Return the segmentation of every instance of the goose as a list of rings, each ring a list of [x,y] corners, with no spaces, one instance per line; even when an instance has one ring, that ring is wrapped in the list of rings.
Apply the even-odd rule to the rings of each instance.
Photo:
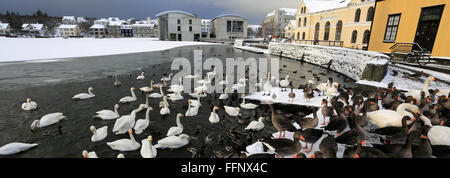
[[[135,133],[138,135],[142,133],[149,125],[150,120],[149,116],[149,112],[155,110],[151,107],[148,107],[146,111],[145,119],[141,119],[137,120],[135,125],[133,129],[134,129]]]
[[[37,103],[33,101],[32,102],[30,98],[27,98],[25,103],[23,103],[21,107],[23,111],[24,110],[26,111],[35,110],[37,107]]]
[[[188,103],[188,110],[186,112],[185,116],[188,117],[196,116],[198,114],[199,106],[195,107],[191,107],[191,102],[192,102],[189,98]]]
[[[153,86],[154,88],[153,84],[154,80],[151,80],[150,83],[150,87],[142,87],[139,89],[143,92],[148,93],[152,91],[153,91]]]
[[[425,96],[429,96],[430,94],[428,88],[428,87],[430,83],[431,82],[435,82],[435,78],[431,76],[430,76],[425,80],[423,90],[417,90],[413,89],[408,91],[408,92],[405,93],[405,96],[411,96],[415,98],[420,98],[420,94],[422,91],[425,92]]]
[[[266,81],[263,87],[264,90],[263,95],[264,97],[265,95],[270,96],[271,90],[272,90],[272,86],[270,82],[270,74],[272,73],[268,72],[267,80]],[[267,93],[269,94],[266,94]]]
[[[219,96],[219,100],[227,100],[229,97],[227,93],[226,92],[228,88],[224,88],[224,89],[223,93]]]
[[[221,120],[220,119],[217,113],[216,114],[216,110],[220,109],[218,108],[220,107],[214,106],[210,116],[209,119],[210,123],[217,123]]]
[[[408,116],[411,118],[415,117],[410,113],[405,110],[409,110],[412,112],[419,112],[418,107],[414,105],[407,103],[403,103],[397,107],[397,111],[382,109],[384,110],[379,110],[367,113],[367,117],[370,122],[375,125],[379,128],[392,127],[402,127],[402,119],[404,116]],[[409,120],[407,123],[409,125],[413,122]]]
[[[91,141],[93,142],[97,142],[102,140],[107,137],[107,130],[108,126],[105,126],[98,129],[95,128],[95,126],[90,126],[90,130],[93,135],[92,134]]]
[[[120,134],[124,134],[130,129],[134,127],[135,121],[136,113],[144,109],[141,107],[138,108],[132,111],[130,115],[126,115],[122,116],[118,119],[115,121],[114,126],[112,132],[113,132],[117,135]]]
[[[256,109],[254,108],[258,107],[258,105],[251,103],[245,103],[245,95],[243,94],[241,94],[242,99],[243,99],[241,104],[240,105],[241,108],[246,109]]]
[[[312,150],[314,143],[316,143],[322,136],[324,132],[323,130],[319,129],[308,128],[303,130],[295,131],[294,136],[294,138],[299,137],[300,140],[306,143],[305,148],[304,146],[305,152],[305,153],[309,154]],[[308,146],[308,143],[312,144],[311,145],[309,150],[307,150]]]
[[[165,76],[160,80],[162,81],[166,81],[167,82],[171,80],[171,77],[175,74],[171,73],[170,73],[168,77],[165,77]]]
[[[98,158],[97,153],[96,155],[95,151],[89,152],[87,150],[83,150],[82,153],[83,158]]]
[[[315,97],[314,96],[314,93],[312,87],[311,83],[310,85],[309,83],[306,88],[305,88],[303,92],[304,92],[304,100],[308,103],[310,103],[311,98]]]
[[[144,74],[144,72],[141,72],[141,75],[136,78],[136,80],[144,80],[145,79]]]
[[[119,103],[126,103],[133,102],[137,100],[137,98],[134,92],[135,90],[135,88],[133,87],[129,89],[131,90],[130,91],[132,96],[128,96],[124,97],[119,100]]]
[[[128,131],[130,138],[131,139],[123,139],[117,140],[113,142],[108,142],[106,143],[111,149],[121,151],[133,151],[138,150],[141,146],[134,138],[133,134],[133,130],[130,128]]]
[[[296,155],[301,149],[301,144],[299,141],[300,138],[294,136],[294,140],[283,138],[273,139],[263,140],[262,143],[273,152],[274,152],[278,155],[283,157],[287,156]]]
[[[285,131],[289,131],[292,132],[296,130],[297,130],[292,124],[285,116],[280,114],[276,114],[272,104],[270,104],[268,100],[264,101],[268,104],[271,110],[272,114],[271,118],[273,126],[280,132],[280,136],[278,137],[281,137],[281,132],[283,132],[283,138],[285,135]]]
[[[450,89],[443,89],[445,90],[440,90],[434,95],[437,96],[444,96],[449,97],[450,91]]]
[[[190,105],[194,107],[198,107],[201,106],[200,97],[201,96],[197,96],[197,100],[191,100],[191,104]]]
[[[124,154],[120,153],[121,154],[118,154],[116,158],[125,158]]]
[[[77,100],[82,100],[92,98],[96,96],[92,93],[93,90],[95,90],[91,87],[88,88],[88,93],[81,93],[76,95],[71,98]]]
[[[159,107],[160,105],[161,110],[160,108],[160,115],[166,115],[170,114],[170,109],[169,109],[167,104],[163,101],[161,101]]]
[[[45,115],[39,120],[34,120],[31,126],[31,131],[33,131],[37,128],[41,128],[44,127],[57,123],[61,120],[67,117],[62,114],[64,113],[52,113],[50,114]]]
[[[257,120],[259,121],[251,121],[247,127],[246,126],[245,130],[250,130],[259,131],[263,129],[264,127],[264,122],[263,122],[265,118],[263,117],[261,117]]]
[[[427,139],[430,141],[431,145],[437,145],[450,146],[450,127],[442,126],[432,126],[431,122],[428,118],[424,116],[420,116],[419,118],[425,123],[424,126],[424,135],[429,138]]]
[[[338,148],[337,143],[334,137],[333,136],[326,133],[328,135],[323,139],[322,140],[319,145],[319,150],[323,153],[326,158],[335,158],[337,157],[336,152],[337,154]]]
[[[178,113],[176,117],[176,122],[177,126],[173,127],[171,127],[168,131],[166,135],[167,137],[171,136],[175,136],[181,134],[183,131],[183,125],[181,123],[180,118],[184,116],[182,113]]]
[[[219,84],[220,85],[228,85],[228,75],[226,75],[226,79],[224,81],[220,81]]]
[[[118,104],[115,104],[114,109],[114,111],[109,110],[105,110],[97,111],[96,114],[98,114],[92,117],[96,118],[99,118],[103,120],[111,120],[119,118],[120,116],[118,112],[119,106]]]
[[[280,81],[281,92],[282,91],[288,91],[286,90],[289,85],[290,84],[289,79],[290,76],[288,75],[286,75],[285,79]]]
[[[294,100],[296,96],[294,92],[293,91],[293,87],[291,84],[291,91],[288,95],[289,99],[288,98],[288,102],[294,102]]]
[[[226,113],[231,116],[238,116],[240,112],[240,108],[238,107],[224,106]]]
[[[118,76],[119,75],[115,74],[115,82],[112,84],[116,87],[119,87],[121,84],[122,83],[118,80]]]
[[[190,142],[190,138],[189,136],[185,134],[182,134],[178,136],[170,136],[162,139],[158,141],[158,142],[154,147],[158,149],[162,149],[169,148],[174,149],[182,147],[186,145]]]
[[[37,143],[29,144],[29,143],[11,142],[13,143],[9,143],[0,147],[0,155],[13,155],[23,151],[26,151],[38,145]]]
[[[181,93],[180,91],[176,91],[175,93],[171,94],[169,94],[167,95],[170,100],[172,101],[176,101],[184,99],[184,98]]]
[[[162,98],[160,97],[164,96],[163,89],[162,91],[162,86],[159,86],[160,90],[160,93],[153,93],[149,95],[149,97],[154,98]]]
[[[152,145],[152,136],[148,136],[148,138],[141,141],[142,146],[140,152],[141,156],[144,158],[155,158],[157,156],[157,152],[156,148]]]

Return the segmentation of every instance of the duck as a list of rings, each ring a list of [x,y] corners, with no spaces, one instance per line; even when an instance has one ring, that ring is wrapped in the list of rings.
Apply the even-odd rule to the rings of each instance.
[[[183,131],[183,126],[180,121],[180,118],[184,116],[182,113],[178,113],[176,117],[176,122],[177,126],[173,127],[171,127],[168,131],[166,135],[167,137],[171,136],[175,136],[181,134]]]
[[[53,113],[45,115],[40,118],[40,120],[34,120],[31,125],[31,131],[35,131],[36,128],[41,128],[58,123],[60,121],[65,118],[67,117],[62,114],[64,113],[59,112],[57,113]]]
[[[151,80],[150,83],[150,87],[143,87],[139,88],[141,91],[142,92],[148,93],[152,91],[153,91],[153,86],[154,88],[153,84],[154,80]]]
[[[231,116],[238,116],[240,111],[240,108],[238,107],[224,106],[226,113]]]
[[[241,104],[240,105],[241,108],[246,109],[256,109],[254,108],[258,107],[258,105],[251,103],[245,103],[245,95],[243,94],[241,94],[242,99],[243,99]]]
[[[119,75],[115,74],[115,82],[114,80],[113,84],[115,87],[119,87],[121,84],[122,83],[118,80],[118,76]]]
[[[151,134],[147,139],[143,139],[141,142],[142,146],[140,152],[142,158],[155,158],[157,155],[157,150],[152,144],[152,139],[153,141]]]
[[[114,126],[112,132],[113,132],[117,135],[120,134],[124,134],[130,129],[134,127],[135,121],[136,113],[141,111],[144,109],[141,107],[138,108],[132,111],[130,115],[124,115],[115,121]]]
[[[296,96],[294,92],[293,91],[293,87],[291,84],[291,91],[288,95],[289,99],[288,98],[288,102],[294,102],[294,100]]]
[[[214,106],[210,116],[209,119],[210,123],[214,123],[213,124],[220,122],[220,119],[217,113],[216,114],[216,110],[220,109],[218,108],[220,107]]]
[[[195,107],[192,107],[191,104],[192,101],[189,99],[188,102],[188,110],[187,110],[185,115],[186,117],[190,117],[198,115],[199,106]]]
[[[312,150],[314,143],[316,143],[322,136],[324,132],[323,130],[319,129],[307,128],[309,129],[299,130],[294,132],[294,138],[299,137],[300,140],[306,143],[304,149],[307,149],[308,147],[308,143],[312,144],[311,145],[310,150],[305,150],[305,153],[309,154]]]
[[[158,141],[158,142],[154,147],[158,149],[162,149],[169,148],[174,149],[182,147],[186,145],[190,142],[190,137],[186,134],[182,134],[178,136],[172,136],[166,137]]]
[[[9,143],[0,147],[0,155],[13,155],[21,152],[26,151],[38,145],[37,143],[31,143],[33,144],[28,143],[12,142],[13,143]]]
[[[92,125],[91,127],[90,125],[90,130],[92,134],[91,141],[93,142],[97,142],[102,140],[107,137],[107,130],[108,126],[105,126],[98,129],[96,129],[96,127]]]
[[[273,104],[270,104],[268,100],[264,101],[268,104],[271,110],[272,114],[272,118],[271,118],[273,126],[280,132],[280,138],[281,136],[281,132],[283,132],[283,138],[285,135],[285,131],[289,131],[292,132],[296,130],[296,129],[288,119],[283,115],[279,114],[275,114],[275,111],[272,105]]]
[[[83,158],[98,158],[98,157],[95,151],[89,152],[87,150],[83,150],[82,153]]]
[[[122,139],[111,142],[108,142],[106,143],[111,149],[119,151],[133,151],[138,150],[141,146],[134,138],[133,134],[133,130],[130,128],[128,131],[130,139]]]
[[[27,98],[25,104],[24,102],[21,106],[22,110],[27,111],[35,110],[37,107],[37,103],[33,101],[32,102],[30,98]]]
[[[149,97],[154,98],[160,98],[164,96],[163,89],[162,91],[162,86],[159,86],[160,90],[160,93],[153,93],[149,95]]]
[[[263,144],[270,150],[280,156],[284,157],[288,156],[295,155],[300,151],[302,147],[300,141],[299,143],[300,138],[298,137],[294,137],[294,140],[284,138],[272,139],[267,139],[262,141]]]
[[[145,119],[141,119],[137,120],[135,124],[133,130],[134,128],[135,133],[138,135],[142,133],[143,133],[144,130],[148,127],[150,122],[150,118],[149,113],[154,110],[152,107],[148,107],[146,111]]]
[[[227,93],[226,92],[228,88],[224,88],[223,93],[219,96],[219,100],[227,100],[229,97]]]
[[[96,118],[99,118],[103,120],[113,120],[119,118],[120,116],[118,112],[119,108],[119,105],[117,104],[115,104],[114,109],[114,111],[109,110],[105,110],[97,111],[96,114],[98,114],[92,117]]]
[[[170,109],[169,109],[167,104],[165,102],[161,101],[159,107],[160,105],[161,110],[160,108],[160,115],[166,115],[170,114]]]
[[[81,93],[76,95],[71,98],[77,100],[82,100],[92,98],[96,96],[91,92],[95,90],[91,87],[88,88],[88,93]]]
[[[250,122],[249,125],[244,129],[246,130],[250,130],[259,131],[263,129],[264,127],[264,122],[263,122],[265,118],[264,117],[260,117],[256,122],[255,120]]]
[[[133,86],[131,89],[130,87],[131,96],[127,96],[120,99],[119,102],[120,103],[128,103],[133,102],[137,100],[137,98],[134,92],[135,90],[135,89]]]
[[[141,72],[141,76],[140,74],[136,79],[137,80],[144,80],[145,79],[144,72]]]
[[[286,90],[290,83],[289,78],[291,76],[287,75],[286,76],[283,80],[281,80],[279,84],[280,84],[281,90],[282,91],[286,91]]]

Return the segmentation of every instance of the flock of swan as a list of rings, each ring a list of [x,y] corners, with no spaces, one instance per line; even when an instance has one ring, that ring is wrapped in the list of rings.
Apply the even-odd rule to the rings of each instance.
[[[314,92],[318,92],[328,98],[322,101],[322,107],[313,109],[314,117],[293,118],[292,114],[276,112],[272,103],[267,100],[266,102],[271,110],[271,123],[280,133],[279,138],[264,138],[260,140],[266,148],[273,152],[253,155],[241,150],[237,157],[284,157],[292,155],[299,157],[304,157],[300,151],[304,150],[308,151],[307,144],[315,144],[320,136],[329,135],[320,142],[320,151],[313,153],[314,157],[336,157],[337,143],[349,145],[348,153],[349,157],[412,157],[411,147],[399,150],[383,147],[393,142],[398,143],[390,145],[403,147],[411,145],[416,138],[427,141],[413,143],[419,148],[435,145],[450,146],[450,131],[448,117],[450,106],[448,99],[449,90],[428,90],[429,83],[435,81],[434,77],[430,77],[425,81],[424,90],[411,90],[405,93],[401,92],[391,85],[386,89],[381,89],[363,96],[363,92],[356,89],[348,89],[342,88],[330,78],[327,82],[318,84],[313,88],[316,79],[309,80],[307,85],[303,87],[305,101],[314,97]],[[145,96],[146,104],[141,104],[128,115],[120,115],[118,111],[121,105],[115,104],[112,110],[102,110],[95,113],[94,117],[115,122],[111,132],[117,135],[128,134],[129,138],[121,139],[105,143],[112,149],[123,152],[140,150],[142,158],[156,158],[158,149],[168,148],[175,149],[183,147],[190,143],[192,137],[185,133],[181,121],[183,117],[197,116],[201,106],[201,99],[207,96],[207,86],[217,74],[214,68],[203,80],[200,75],[190,75],[179,79],[178,84],[168,86],[167,82],[171,81],[172,74],[163,77],[160,83],[156,84],[150,79],[150,86],[138,88]],[[170,127],[167,131],[166,137],[159,140],[153,146],[153,139],[151,135],[139,142],[133,136],[143,134],[150,124],[150,112],[155,111],[149,104],[149,99],[159,100],[159,115],[170,115],[170,105],[168,100],[175,101],[184,99],[183,92],[183,81],[187,79],[201,79],[197,81],[201,85],[194,89],[195,93],[189,94],[193,99],[187,99],[188,107],[185,113],[177,113],[176,118],[176,126]],[[265,81],[257,84],[263,91],[262,95],[271,96],[275,99],[279,95],[288,95],[290,100],[296,97],[292,90],[293,86],[289,75],[276,83],[280,86],[273,86],[273,78],[269,72]],[[55,124],[67,117],[62,113],[50,113],[31,123],[31,131]],[[223,106],[224,111],[229,115],[238,119],[241,115],[241,109],[248,110],[254,110],[261,106],[253,103],[246,103],[245,95],[241,94],[242,102],[237,106]],[[365,146],[364,141],[369,132],[362,128],[368,125],[375,126],[375,130],[368,131],[384,134],[384,144],[378,148]],[[10,155],[25,151],[38,145],[25,143],[13,142],[0,147],[0,155]],[[99,127],[89,126],[92,134],[91,141],[96,142],[106,139],[108,135],[108,126]],[[244,130],[254,132],[261,131],[265,126],[265,117],[261,117],[248,123]],[[117,101],[121,104],[137,102],[136,88],[130,87],[130,96],[126,96]],[[76,100],[87,100],[95,97],[94,88],[88,87],[88,93],[75,94],[72,98]],[[222,120],[216,112],[221,109],[214,105],[208,120],[212,124],[217,124]],[[37,109],[37,103],[28,99],[22,105],[22,110],[31,111]],[[97,158],[95,151],[82,150],[82,157],[87,158]],[[236,89],[246,86],[247,79],[240,79],[232,88]],[[218,100],[229,100],[230,98],[226,92],[229,88],[225,87],[224,92],[219,96]],[[145,119],[136,119],[136,114],[145,110]],[[294,132],[293,139],[285,138],[285,132]],[[115,74],[114,86],[119,87],[121,83]],[[431,156],[431,153],[424,151],[429,149],[420,149],[420,154]],[[220,81],[220,85],[229,85],[228,75],[224,81]],[[144,71],[135,80],[145,80]],[[323,122],[319,124],[318,114],[323,114]],[[231,153],[226,156],[219,153],[220,157],[231,157],[236,155]],[[282,89],[280,93],[273,92],[278,87]],[[125,158],[121,152],[116,158]],[[295,127],[294,122],[299,125],[300,129]],[[302,147],[300,143],[306,143],[306,147]],[[171,94],[165,94],[164,89]],[[290,93],[286,88],[291,88]]]

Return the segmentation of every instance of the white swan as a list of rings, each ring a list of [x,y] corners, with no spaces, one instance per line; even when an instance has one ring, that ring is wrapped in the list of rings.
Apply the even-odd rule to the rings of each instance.
[[[21,106],[22,110],[28,111],[33,110],[35,110],[37,107],[37,103],[33,101],[30,100],[32,99],[27,98],[25,104],[24,102]]]
[[[89,152],[86,150],[85,150],[81,152],[83,153],[82,154],[83,158],[98,158],[97,153],[96,155],[95,151]]]
[[[264,91],[263,95],[270,95],[271,89],[272,91],[272,86],[270,82],[270,74],[272,73],[268,72],[267,80],[266,81],[263,87]]]
[[[148,136],[148,138],[141,141],[142,145],[140,152],[141,156],[144,158],[155,158],[157,156],[157,152],[156,148],[152,145],[152,136]]]
[[[113,142],[107,142],[107,145],[112,148],[110,149],[121,151],[133,151],[138,150],[141,146],[134,138],[132,129],[129,129],[128,131],[130,138],[131,139],[123,139],[117,140]]]
[[[257,120],[259,121],[251,121],[247,127],[246,126],[245,130],[253,130],[258,131],[263,129],[264,127],[264,121],[263,123],[264,117],[261,117]]]
[[[189,94],[191,97],[195,98],[199,97],[204,98],[202,97],[207,97],[207,94],[205,93],[199,93],[198,92]]]
[[[328,98],[328,102],[330,102],[333,95],[334,96],[338,95],[338,90],[339,84],[335,82],[333,82],[330,88],[329,86],[326,91],[326,95]]]
[[[429,127],[428,133],[426,134],[432,146],[433,145],[441,145],[450,146],[450,127],[435,125],[436,126],[432,126],[431,121],[426,117],[422,115],[419,117],[423,122],[424,120],[424,125]]]
[[[220,80],[219,85],[228,85],[228,75],[226,75],[226,77],[225,81],[221,81]]]
[[[241,94],[242,99],[243,99],[241,104],[240,105],[241,108],[246,109],[256,109],[254,108],[258,107],[258,105],[251,103],[245,103],[245,95],[243,94]]]
[[[164,77],[160,80],[163,81],[170,81],[172,76],[175,74],[171,73],[170,73],[168,77]]]
[[[209,75],[214,76],[216,75],[216,68],[215,66],[212,72],[207,72],[208,77]]]
[[[409,116],[413,118],[412,114],[406,111],[406,109],[407,109],[413,112],[418,112],[418,108],[417,111],[415,110],[417,106],[412,105],[408,103],[403,103],[397,107],[397,111],[383,109],[367,113],[368,120],[379,128],[390,127],[402,127],[402,118],[405,116]],[[408,120],[407,123],[409,126],[413,121]]]
[[[124,154],[120,153],[121,154],[118,154],[116,158],[125,158]]]
[[[176,117],[176,122],[177,126],[171,127],[168,131],[166,135],[167,136],[173,136],[181,134],[183,131],[183,125],[181,123],[180,118],[184,116],[182,115],[184,114],[178,113]]]
[[[220,109],[218,108],[220,107],[214,106],[210,116],[209,119],[210,123],[216,123],[220,122],[220,119],[217,113],[216,114],[216,110]]]
[[[136,78],[136,80],[144,80],[145,79],[144,74],[144,72],[142,72],[141,75]]]
[[[26,143],[12,142],[13,143],[9,143],[0,147],[0,155],[11,155],[24,151],[28,150],[38,145],[37,143],[30,144]]]
[[[430,94],[428,90],[428,85],[429,87],[430,82],[434,82],[435,80],[435,78],[431,76],[427,78],[424,84],[423,90],[414,90],[415,89],[409,90],[406,94],[405,92],[405,96],[412,96],[418,99],[422,96],[419,94],[423,91],[425,92],[425,97],[429,96]]]
[[[165,102],[161,101],[159,107],[160,105],[161,110],[160,108],[160,115],[166,115],[170,114],[170,110],[166,104]]]
[[[206,83],[202,83],[202,85],[195,88],[194,89],[195,92],[197,93],[201,93],[205,94],[208,89],[208,86],[207,88]]]
[[[210,75],[207,75],[207,80],[203,79],[196,82],[198,83],[205,84],[211,83],[212,78],[211,80]]]
[[[176,91],[175,93],[171,94],[169,94],[167,95],[171,101],[176,101],[184,99],[184,98],[181,93],[180,91]]]
[[[114,111],[108,110],[102,110],[95,113],[98,114],[92,117],[99,118],[105,120],[111,120],[119,118],[120,116],[118,112],[119,106],[118,104],[115,104],[114,109]]]
[[[197,96],[197,100],[191,100],[191,106],[196,107],[202,106],[201,105],[200,96]]]
[[[112,132],[113,132],[117,135],[118,134],[124,134],[130,129],[134,127],[135,121],[136,113],[141,111],[144,108],[140,107],[132,111],[130,115],[126,115],[122,116],[118,119],[115,121],[114,126]]]
[[[167,91],[170,92],[174,92],[175,94],[178,90],[178,92],[182,92],[184,89],[183,82],[183,78],[179,78],[179,84],[177,84],[171,85]]]
[[[286,90],[281,90],[283,91],[286,91],[287,86],[288,87],[290,83],[289,81],[289,77],[291,76],[287,75],[286,75],[285,79],[280,81],[280,87],[283,89],[284,88]]]
[[[147,108],[146,112],[145,119],[141,119],[137,120],[135,125],[133,129],[134,129],[135,133],[138,135],[142,133],[149,125],[150,119],[149,112],[155,110],[151,107],[150,107],[148,108]]]
[[[239,115],[240,111],[240,109],[241,108],[237,107],[224,106],[226,113],[231,116],[235,116]]]
[[[94,89],[91,87],[88,88],[88,93],[81,93],[76,95],[72,97],[72,99],[76,99],[81,100],[87,99],[95,97],[95,96],[92,92]]]
[[[195,79],[201,77],[199,74],[194,74],[196,75],[188,75],[183,78],[187,79]]]
[[[31,125],[31,129],[33,132],[36,128],[40,128],[44,127],[57,123],[61,120],[67,117],[62,114],[64,113],[52,113],[50,114],[45,115],[39,120],[35,120]]]
[[[198,113],[199,108],[200,106],[195,107],[191,107],[191,102],[193,101],[189,99],[188,102],[188,110],[186,112],[185,116],[188,117],[196,116]]]
[[[166,80],[162,80],[163,83],[154,84],[153,87],[159,88],[162,87],[166,87],[167,85]]]
[[[162,91],[162,86],[159,86],[160,90],[160,93],[153,93],[149,95],[149,97],[154,98],[162,98],[160,97],[164,96],[163,89]]]
[[[185,134],[182,134],[178,136],[170,136],[162,139],[158,141],[158,142],[154,147],[158,149],[172,148],[173,149],[179,148],[184,146],[188,144],[190,140],[190,138],[189,136]]]
[[[142,87],[139,89],[143,92],[147,92],[146,93],[153,91],[153,82],[155,81],[151,80],[150,83],[150,87]]]
[[[95,126],[90,126],[90,130],[93,135],[92,134],[91,141],[94,142],[100,141],[107,137],[107,130],[108,126],[105,126],[98,129],[95,128]]]
[[[229,89],[228,88],[224,88],[224,92],[219,96],[219,100],[227,100],[229,97],[227,93],[225,92]]]
[[[119,100],[120,103],[124,103],[133,102],[137,100],[137,98],[134,92],[135,90],[135,89],[133,86],[130,90],[132,96],[128,96],[124,97]]]

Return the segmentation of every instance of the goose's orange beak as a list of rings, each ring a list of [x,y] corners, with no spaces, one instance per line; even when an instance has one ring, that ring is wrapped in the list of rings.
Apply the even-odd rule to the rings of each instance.
[[[300,136],[299,139],[303,141],[305,141],[305,138],[302,136]]]
[[[359,154],[355,154],[354,157],[355,158],[360,158]]]
[[[316,158],[316,156],[317,155],[313,154],[308,158]]]
[[[444,120],[440,121],[440,125],[443,126],[444,125],[444,121],[442,121]]]
[[[428,137],[426,137],[426,136],[422,134],[420,137],[420,138],[424,139],[428,139]]]

